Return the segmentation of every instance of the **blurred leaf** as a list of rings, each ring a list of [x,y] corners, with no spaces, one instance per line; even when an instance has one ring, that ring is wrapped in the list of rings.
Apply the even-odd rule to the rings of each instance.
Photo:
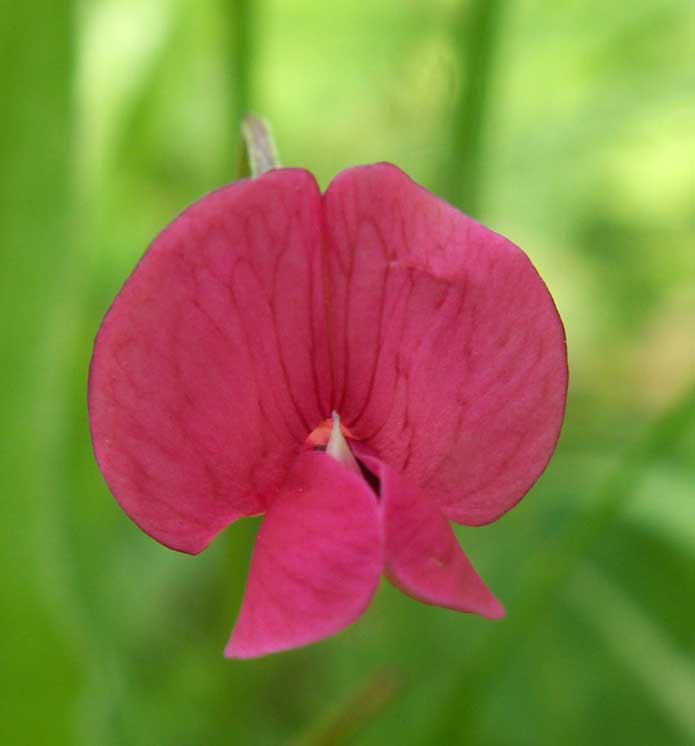
[[[596,490],[586,509],[571,519],[566,528],[550,546],[543,549],[534,557],[518,594],[520,605],[504,622],[488,634],[486,640],[458,673],[449,698],[438,714],[434,736],[437,743],[450,742],[464,733],[475,744],[481,718],[484,714],[484,702],[494,686],[494,681],[510,663],[515,649],[530,636],[542,619],[546,609],[553,604],[593,543],[600,537],[616,517],[638,483],[645,468],[665,457],[691,427],[695,416],[695,389],[690,388],[655,420],[609,476]]]

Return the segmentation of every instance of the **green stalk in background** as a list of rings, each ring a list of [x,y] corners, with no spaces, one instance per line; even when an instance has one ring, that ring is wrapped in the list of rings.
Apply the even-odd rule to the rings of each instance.
[[[2,585],[0,600],[0,657],[5,688],[2,693],[3,714],[0,718],[0,743],[22,746],[38,743],[68,743],[70,732],[69,714],[79,673],[40,590],[36,535],[44,504],[40,478],[45,456],[41,449],[43,431],[50,426],[51,409],[36,411],[38,394],[51,378],[52,370],[44,366],[45,324],[52,311],[45,299],[56,295],[55,278],[69,258],[73,188],[71,173],[74,115],[74,66],[75,32],[73,3],[38,0],[33,3],[4,3],[0,25],[0,51],[2,115],[0,119],[0,229],[0,338],[2,342],[2,384],[3,444],[0,450],[0,471],[3,477],[0,558]]]
[[[497,0],[476,0],[468,4],[455,34],[454,44],[462,71],[461,85],[458,97],[454,104],[452,113],[451,134],[445,141],[445,151],[440,168],[441,184],[438,192],[447,200],[475,218],[479,218],[484,196],[484,167],[486,130],[489,113],[495,59],[501,27],[503,4]]]
[[[225,73],[228,95],[228,114],[230,151],[234,158],[229,174],[242,174],[245,160],[243,143],[240,143],[239,128],[242,119],[251,109],[253,99],[252,95],[253,39],[253,21],[252,0],[221,0],[220,10],[223,26],[223,40],[225,59]]]

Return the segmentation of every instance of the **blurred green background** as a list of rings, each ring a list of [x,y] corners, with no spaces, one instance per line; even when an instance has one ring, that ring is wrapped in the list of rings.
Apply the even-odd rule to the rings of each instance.
[[[0,745],[165,746],[384,744],[495,746],[615,744],[685,746],[695,734],[694,405],[693,98],[693,4],[671,0],[643,0],[638,3],[470,0],[297,1],[112,0],[5,2],[0,15],[0,323],[2,327],[2,518],[0,525]],[[258,520],[232,525],[203,555],[193,558],[166,550],[135,529],[110,496],[92,459],[85,406],[86,376],[93,338],[106,309],[151,238],[186,205],[236,176],[239,116],[249,109],[271,118],[284,164],[309,167],[324,186],[342,167],[384,159],[524,247],[547,280],[567,326],[572,383],[566,425],[555,459],[540,482],[519,507],[494,526],[459,531],[466,550],[508,609],[508,619],[496,624],[415,603],[385,584],[367,615],[345,633],[319,645],[251,662],[225,662],[221,653],[238,608]]]

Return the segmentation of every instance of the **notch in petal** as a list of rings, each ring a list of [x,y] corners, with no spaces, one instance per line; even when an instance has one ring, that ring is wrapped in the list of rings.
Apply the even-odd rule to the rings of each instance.
[[[383,565],[383,537],[381,516],[376,500],[365,482],[332,458],[321,452],[306,452],[298,457],[285,487],[269,508],[258,535],[241,610],[225,653],[229,658],[250,658],[306,645],[337,633],[358,619],[366,609],[377,588]]]

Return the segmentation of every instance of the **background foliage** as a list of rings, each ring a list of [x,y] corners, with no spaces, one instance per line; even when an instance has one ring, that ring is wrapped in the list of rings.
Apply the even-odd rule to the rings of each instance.
[[[682,746],[695,732],[693,545],[694,360],[692,219],[693,5],[675,0],[633,3],[474,0],[286,1],[119,0],[3,2],[0,17],[0,316],[2,348],[2,519],[0,523],[0,743],[111,746],[262,744],[452,744],[508,746],[614,744]],[[93,336],[110,301],[152,237],[187,204],[236,176],[239,115],[249,109],[270,117],[285,164],[310,167],[324,186],[339,169],[385,159],[524,247],[547,279],[567,326],[572,376],[567,422],[556,457],[540,483],[519,507],[494,526],[459,532],[465,547],[508,608],[508,619],[498,624],[418,605],[384,585],[368,615],[349,631],[320,645],[254,662],[225,662],[220,655],[240,601],[257,521],[239,522],[196,559],[165,550],[136,530],[109,496],[92,459],[85,408],[85,383]]]

